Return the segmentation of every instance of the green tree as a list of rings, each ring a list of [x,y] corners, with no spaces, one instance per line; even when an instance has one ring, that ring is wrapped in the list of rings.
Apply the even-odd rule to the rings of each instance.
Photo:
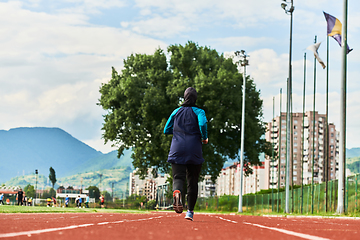
[[[50,180],[52,184],[52,188],[54,188],[54,186],[57,180],[56,178],[56,174],[55,171],[51,166],[49,170],[50,171],[49,176],[49,180]]]
[[[44,191],[43,196],[42,194],[42,198],[49,198],[56,197],[56,190],[55,192],[54,188],[49,189],[48,191]]]
[[[130,55],[124,62],[124,68],[120,74],[112,67],[112,78],[107,84],[103,84],[100,90],[101,96],[99,103],[108,113],[104,115],[103,136],[105,143],[109,141],[118,147],[118,157],[122,154],[124,149],[133,148],[133,165],[142,176],[146,175],[148,167],[155,166],[154,171],[168,172],[171,165],[166,163],[172,136],[163,134],[163,129],[167,120],[171,113],[183,100],[183,94],[185,89],[190,86],[194,87],[198,93],[197,105],[206,111],[208,126],[209,144],[203,147],[203,154],[206,161],[203,165],[202,174],[211,174],[215,180],[226,160],[238,158],[240,147],[241,101],[243,79],[232,59],[226,59],[215,50],[205,47],[199,47],[196,43],[188,42],[185,46],[179,45],[172,45],[167,49],[170,56],[169,65],[164,50],[159,49],[152,55],[140,54]],[[259,153],[271,154],[271,145],[262,138],[266,129],[262,117],[262,100],[254,82],[251,78],[247,77],[246,89],[245,152],[245,163],[260,165]]]
[[[112,202],[112,198],[110,193],[106,191],[103,191],[102,193],[104,196],[106,202]]]
[[[89,186],[89,187],[85,189],[89,190],[89,197],[91,198],[95,198],[95,201],[99,201],[100,193],[100,191],[98,187],[94,186]]]
[[[25,186],[24,191],[26,195],[28,198],[31,197],[35,198],[35,189],[33,185],[27,184],[29,185]]]

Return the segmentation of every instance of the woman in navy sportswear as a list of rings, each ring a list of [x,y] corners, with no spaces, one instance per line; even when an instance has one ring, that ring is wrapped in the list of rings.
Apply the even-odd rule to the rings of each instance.
[[[181,200],[181,194],[183,191],[183,184],[187,179],[187,201],[188,209],[185,219],[193,220],[194,208],[198,194],[198,181],[202,164],[204,161],[202,154],[202,144],[208,144],[207,127],[207,121],[205,111],[195,105],[197,98],[197,93],[195,89],[190,87],[185,90],[184,97],[184,103],[178,108],[173,111],[168,120],[164,129],[164,134],[173,134],[170,150],[167,161],[172,164],[174,209],[178,213],[182,213],[183,207]]]

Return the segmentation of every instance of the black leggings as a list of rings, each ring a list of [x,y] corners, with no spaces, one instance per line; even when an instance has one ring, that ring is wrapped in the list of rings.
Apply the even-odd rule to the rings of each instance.
[[[180,164],[172,164],[173,184],[173,191],[178,190],[183,194],[183,185],[187,178],[187,199],[188,209],[189,211],[193,211],[197,200],[198,192],[198,181],[202,165],[202,164],[197,165],[189,164],[184,165]]]

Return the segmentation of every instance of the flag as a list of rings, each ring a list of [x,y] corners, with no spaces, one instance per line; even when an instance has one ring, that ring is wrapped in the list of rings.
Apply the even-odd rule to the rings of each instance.
[[[327,22],[327,34],[335,39],[341,47],[341,42],[342,26],[341,22],[338,19],[331,15],[327,13],[323,12],[326,20]],[[348,45],[347,46],[347,53],[351,52],[354,49],[350,49]]]
[[[324,70],[325,68],[326,67],[324,63],[319,56],[317,51],[321,43],[322,42],[320,42],[313,45],[309,45],[311,46],[307,47],[307,49],[313,51],[315,57],[321,65],[323,68]]]

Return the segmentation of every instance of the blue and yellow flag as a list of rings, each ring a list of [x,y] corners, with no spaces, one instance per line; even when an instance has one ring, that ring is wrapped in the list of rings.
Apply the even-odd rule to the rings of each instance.
[[[335,39],[341,47],[341,42],[342,26],[341,22],[338,19],[331,15],[327,13],[323,12],[326,20],[327,22],[327,34]],[[347,53],[348,53],[354,49],[350,49],[348,45],[347,44]]]

